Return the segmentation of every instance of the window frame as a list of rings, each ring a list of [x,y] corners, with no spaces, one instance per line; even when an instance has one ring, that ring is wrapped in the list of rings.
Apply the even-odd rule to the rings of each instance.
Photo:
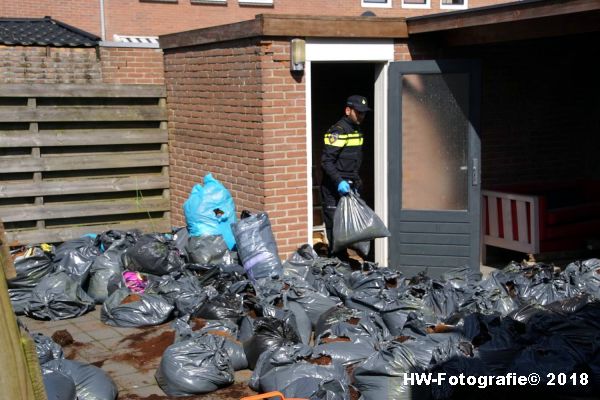
[[[238,0],[238,5],[243,6],[273,6],[274,4],[274,0]]]
[[[462,0],[464,4],[460,5],[447,5],[443,4],[443,0],[440,0],[440,9],[453,10],[459,10],[468,9],[468,0]]]
[[[208,4],[221,5],[225,5],[227,4],[227,0],[190,0],[190,3],[193,4]]]
[[[424,4],[407,4],[406,5],[405,0],[402,0],[401,8],[412,9],[431,9],[431,0],[426,0]]]
[[[361,0],[361,7],[366,8],[391,8],[392,6],[392,0],[385,0],[385,3],[374,3],[370,2],[367,0]]]

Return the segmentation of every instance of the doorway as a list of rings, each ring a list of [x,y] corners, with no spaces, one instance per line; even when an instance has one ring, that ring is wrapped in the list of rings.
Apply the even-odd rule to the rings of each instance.
[[[311,67],[311,102],[310,107],[312,111],[311,126],[312,138],[312,190],[313,212],[313,244],[325,239],[319,187],[322,179],[322,172],[320,166],[321,153],[323,148],[323,136],[327,129],[343,116],[346,99],[352,94],[359,94],[367,98],[372,109],[374,107],[375,83],[378,64],[366,62],[312,62]],[[365,140],[363,146],[363,162],[361,168],[361,177],[363,184],[361,191],[361,196],[371,208],[375,209],[374,198],[375,185],[374,180],[374,151],[375,145],[374,134],[375,118],[371,111],[362,125]],[[374,244],[366,260],[374,261]]]

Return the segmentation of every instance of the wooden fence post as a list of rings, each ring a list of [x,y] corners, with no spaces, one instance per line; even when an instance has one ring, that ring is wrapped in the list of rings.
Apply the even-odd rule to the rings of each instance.
[[[0,260],[0,346],[2,353],[2,357],[0,357],[0,398],[15,400],[30,400],[36,398],[24,353],[21,343],[21,335],[9,297],[6,279],[6,270],[10,274],[14,271],[4,234],[4,228],[2,222],[0,221]]]

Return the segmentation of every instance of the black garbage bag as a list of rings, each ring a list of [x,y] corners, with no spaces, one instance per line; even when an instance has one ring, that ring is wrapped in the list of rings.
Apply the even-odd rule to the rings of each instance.
[[[577,379],[574,383],[571,379],[568,379],[560,385],[556,380],[560,374],[565,374],[568,378],[575,372],[580,372],[579,367],[587,364],[587,360],[582,360],[579,353],[573,350],[572,346],[563,338],[558,335],[552,335],[552,336],[540,338],[536,343],[524,349],[514,360],[507,370],[509,372],[513,372],[520,376],[528,376],[533,373],[538,374],[540,381],[539,385],[540,393],[561,393],[565,394],[584,393],[591,391],[591,385],[581,385]],[[547,385],[551,381],[553,375],[555,379],[553,385]]]
[[[441,276],[441,281],[449,283],[453,288],[463,290],[469,287],[473,287],[481,280],[482,276],[481,272],[472,268],[468,267],[460,267],[462,268],[457,268],[444,272]]]
[[[190,339],[197,336],[206,335],[217,335],[226,339],[224,347],[231,362],[234,371],[246,369],[248,365],[245,353],[241,342],[237,340],[238,326],[227,320],[218,321],[214,320],[193,319],[186,322],[187,316],[174,321],[171,325],[175,329],[178,336],[176,341],[181,341]],[[195,326],[193,328],[190,323]]]
[[[32,293],[33,289],[29,288],[20,288],[18,289],[8,289],[9,296],[14,312],[18,315],[24,314],[27,307],[31,301]]]
[[[95,308],[95,303],[93,299],[87,295],[78,282],[64,272],[56,272],[44,277],[37,286],[33,289],[30,302],[25,309],[25,314],[34,318],[46,320],[58,320],[78,317]]]
[[[310,273],[312,266],[319,257],[310,244],[304,244],[288,257],[288,259],[283,263],[284,275],[289,276],[295,276],[305,280]]]
[[[228,319],[237,324],[240,318],[244,316],[243,302],[243,298],[239,295],[227,293],[223,294],[213,294],[216,292],[212,291],[208,294],[208,298],[193,314],[194,317],[199,317],[210,320],[217,320]]]
[[[306,287],[302,288],[297,286],[293,286],[285,293],[285,297],[288,303],[297,303],[303,308],[311,322],[313,328],[315,327],[321,315],[328,310],[336,305],[336,301],[332,300],[327,296]]]
[[[382,399],[399,400],[409,400],[422,397],[414,397],[418,391],[419,386],[410,384],[404,381],[405,374],[418,371],[419,367],[415,360],[411,350],[402,344],[395,342],[388,342],[379,350],[374,352],[354,369],[354,376],[355,384],[361,395],[364,400],[378,400]]]
[[[149,283],[144,292],[150,294],[156,294],[160,296],[171,304],[175,306],[174,313],[177,317],[193,314],[208,298],[208,292],[199,282],[195,276],[186,274],[178,275],[165,275]]]
[[[478,398],[482,396],[480,390],[475,386],[462,386],[449,383],[450,377],[469,376],[478,377],[491,375],[490,371],[486,369],[481,360],[476,357],[469,357],[455,356],[444,362],[433,366],[430,370],[434,376],[444,373],[446,378],[443,382],[426,386],[431,390],[432,398],[436,400],[448,399],[473,398]],[[464,392],[468,393],[463,398],[460,394]]]
[[[254,333],[251,338],[243,342],[244,349],[248,363],[250,369],[254,369],[257,361],[259,357],[262,353],[287,343],[300,343],[301,339],[295,329],[286,321],[278,319],[274,317],[262,317],[254,321]]]
[[[283,276],[283,269],[281,261],[278,254],[277,245],[273,235],[270,222],[267,213],[261,212],[240,220],[231,225],[237,246],[237,251],[248,277],[253,280],[262,278],[279,277]]]
[[[177,228],[173,229],[172,237],[173,243],[179,252],[186,262],[190,262],[187,252],[186,248],[190,237],[189,232],[186,227]]]
[[[320,319],[315,332],[316,343],[320,344],[325,342],[324,338],[333,337],[344,337],[350,339],[351,342],[365,342],[374,345],[381,342],[389,340],[391,336],[389,331],[382,319],[378,314],[370,312],[349,309],[339,306],[329,311],[325,317]]]
[[[87,293],[99,304],[103,303],[109,295],[108,290],[108,285],[111,279],[116,276],[120,276],[124,269],[122,259],[125,252],[132,244],[126,239],[115,239],[105,251],[94,259],[90,268],[90,278]]]
[[[375,350],[374,343],[367,341],[356,341],[352,342],[350,338],[344,337],[330,336],[320,340],[322,343],[313,347],[313,358],[317,358],[323,356],[330,357],[332,362],[342,364],[340,365],[348,366],[361,361],[369,357]]]
[[[354,192],[340,198],[334,216],[333,231],[334,237],[333,252],[337,252],[355,243],[367,241],[377,238],[384,237],[389,237],[391,234],[383,222],[367,204]]]
[[[314,359],[309,347],[303,344],[293,345],[289,343],[266,352],[261,355],[249,384],[253,388],[261,392],[278,391],[282,392],[285,397],[339,400],[350,400],[349,388],[350,384],[349,378],[344,367],[337,363],[332,363],[330,359],[318,356]]]
[[[234,371],[225,347],[225,338],[213,335],[200,335],[178,341],[168,347],[164,352],[155,375],[158,384],[165,393],[170,396],[183,396],[208,393],[229,385],[234,382]]]
[[[125,268],[132,271],[138,271],[160,276],[182,270],[184,266],[184,262],[179,252],[172,241],[167,241],[162,235],[154,234],[148,234],[140,237],[135,244],[126,251],[124,257]]]
[[[60,359],[64,358],[62,347],[56,343],[49,337],[40,333],[31,333],[30,335],[35,343],[36,351],[40,365],[55,359]]]
[[[105,231],[98,235],[95,239],[95,243],[98,248],[103,252],[111,247],[115,241],[125,240],[129,245],[133,245],[138,239],[142,235],[141,231],[136,229],[129,231],[111,230]]]
[[[100,317],[101,321],[108,325],[122,327],[138,327],[158,325],[168,320],[172,313],[174,306],[165,300],[160,296],[151,294],[141,293],[134,293],[125,288],[117,290],[107,298],[102,307]]]
[[[385,289],[397,285],[397,282],[401,275],[400,273],[386,268],[384,269],[378,269],[363,271],[353,271],[348,280],[348,286],[353,290],[376,289]]]
[[[285,342],[278,346],[263,352],[259,357],[257,361],[251,377],[248,383],[249,387],[256,391],[260,391],[260,378],[272,369],[277,367],[289,365],[299,361],[309,359],[312,355],[312,349],[310,346],[300,343]]]
[[[95,240],[88,236],[83,237],[66,241],[57,247],[55,253],[53,260],[54,271],[59,272],[64,271],[81,285],[85,289],[87,286],[87,281],[89,277],[89,273],[92,263],[97,256],[101,254],[100,249],[95,245]]]
[[[9,289],[22,289],[27,288],[32,289],[40,282],[42,278],[53,271],[52,261],[49,255],[39,247],[28,247],[23,254],[17,256],[14,260],[14,265],[16,272],[16,277],[7,280],[7,285]]]
[[[222,235],[202,235],[189,237],[189,239],[185,249],[188,256],[189,262],[204,265],[212,265],[225,264],[230,260],[229,249]]]
[[[115,400],[118,395],[118,390],[116,385],[109,375],[100,368],[93,365],[71,360],[63,359],[50,361],[42,365],[42,371],[55,371],[71,378],[75,384],[76,392],[78,400]]]
[[[43,371],[42,376],[47,398],[49,400],[78,400],[75,383],[71,377],[59,372],[51,370]]]

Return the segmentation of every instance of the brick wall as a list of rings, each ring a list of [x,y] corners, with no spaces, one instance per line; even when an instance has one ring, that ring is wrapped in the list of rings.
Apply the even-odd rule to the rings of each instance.
[[[163,53],[161,49],[136,48],[124,48],[102,47],[100,50],[101,64],[104,83],[117,84],[164,84],[164,66]]]
[[[97,82],[101,80],[101,70],[95,49],[91,48],[68,48],[36,47],[0,46],[0,83],[75,83],[79,84]]]
[[[295,81],[289,74],[288,42],[264,41],[253,39],[183,50],[165,51],[165,74],[169,112],[172,217],[174,225],[184,225],[184,219],[181,208],[195,182],[201,184],[203,176],[210,172],[225,185],[233,195],[238,213],[244,209],[267,212],[271,220],[281,256],[286,256],[306,241],[308,235],[306,195],[307,184],[304,109],[304,83]]]
[[[133,84],[164,84],[164,71],[162,49],[111,48],[101,48],[98,53],[95,48],[64,48],[44,47],[0,46],[0,83],[73,83],[77,84],[88,83]]]
[[[155,1],[125,0],[105,0],[105,18],[106,40],[112,40],[113,34],[128,35],[157,35],[253,19],[256,14],[264,13],[343,16],[358,16],[369,9],[379,16],[396,16],[407,17],[440,12],[440,0],[431,0],[431,9],[403,9],[401,0],[393,0],[391,8],[362,8],[360,0],[274,0],[274,6],[240,6],[237,0],[228,0],[226,5],[206,4],[193,4],[191,0],[180,0],[174,3]],[[100,0],[19,0],[0,2],[0,15],[7,17],[38,17],[49,16],[97,35],[101,36],[100,9]],[[513,0],[469,0],[468,5],[472,8],[508,2]]]

